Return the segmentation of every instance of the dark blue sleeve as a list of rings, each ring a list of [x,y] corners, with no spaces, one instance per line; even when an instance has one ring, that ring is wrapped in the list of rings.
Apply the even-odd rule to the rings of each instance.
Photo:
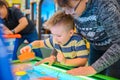
[[[3,22],[1,18],[0,19],[0,24],[4,23]]]
[[[23,16],[24,18],[24,16],[21,10],[13,7],[14,16],[15,16],[18,21],[19,21],[19,18],[20,20]]]
[[[3,31],[2,26],[3,22],[1,18],[0,19],[0,30],[1,34]]]

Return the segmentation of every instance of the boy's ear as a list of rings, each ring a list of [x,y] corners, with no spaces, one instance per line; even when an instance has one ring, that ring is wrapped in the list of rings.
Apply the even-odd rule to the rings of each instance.
[[[51,26],[48,21],[43,24],[43,28],[48,30],[52,27]]]
[[[74,32],[74,30],[70,30],[70,36],[73,36]]]
[[[48,25],[46,25],[46,21],[43,25],[43,28],[46,29],[48,28]]]

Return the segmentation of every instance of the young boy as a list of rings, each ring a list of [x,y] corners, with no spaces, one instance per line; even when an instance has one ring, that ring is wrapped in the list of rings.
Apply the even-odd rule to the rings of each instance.
[[[49,62],[50,65],[52,65],[54,61],[55,62],[57,56],[57,60],[57,61],[64,65],[69,66],[73,66],[75,67],[80,66],[84,66],[86,64],[88,56],[88,52],[89,53],[87,49],[86,50],[86,46],[85,43],[83,39],[80,35],[74,34],[74,27],[75,27],[73,19],[70,15],[66,15],[64,12],[60,11],[56,13],[55,13],[53,17],[49,18],[51,19],[49,20],[44,24],[46,28],[47,28],[51,31],[52,35],[51,37],[45,40],[41,40],[35,41],[28,45],[24,47],[19,51],[22,53],[27,52],[31,52],[31,49],[42,48],[40,47],[45,47],[53,49],[56,49],[57,53],[57,55],[56,57],[52,56],[49,57],[44,59],[36,64],[37,65],[38,65],[45,62]]]

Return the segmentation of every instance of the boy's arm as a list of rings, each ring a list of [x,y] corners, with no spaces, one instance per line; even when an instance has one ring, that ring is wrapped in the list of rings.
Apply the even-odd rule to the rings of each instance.
[[[56,57],[55,56],[52,56],[45,58],[41,61],[38,62],[34,65],[36,66],[40,65],[40,64],[48,62],[48,65],[52,65],[56,60]]]
[[[30,51],[33,49],[44,47],[44,43],[43,40],[39,40],[35,41],[24,47],[20,49],[20,53],[32,52]]]
[[[57,56],[57,51],[54,49],[53,49],[50,56]]]
[[[66,59],[64,63],[62,63],[68,66],[85,66],[86,62],[87,62],[87,58],[77,58],[73,59]]]
[[[43,40],[37,40],[35,41],[34,41],[28,45],[33,49],[45,47],[44,42]]]
[[[62,64],[68,66],[84,66],[86,63],[87,62],[87,58],[80,58],[70,59],[66,59],[63,54],[64,53],[58,53],[57,56],[57,61],[58,61]]]

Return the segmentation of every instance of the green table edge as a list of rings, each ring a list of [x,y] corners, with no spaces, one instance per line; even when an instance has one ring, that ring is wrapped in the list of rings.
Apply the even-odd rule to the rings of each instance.
[[[108,76],[100,74],[96,74],[92,76],[86,76],[88,77],[92,77],[90,78],[94,77],[99,79],[95,79],[97,80],[100,80],[102,77],[102,80],[117,80],[119,79]],[[73,68],[74,67],[70,67],[63,65],[59,64],[61,63],[55,62],[53,65],[53,66],[61,68],[65,70],[69,70]],[[15,61],[10,62],[14,64],[15,63],[20,63],[20,61],[18,60],[13,60]],[[38,57],[37,58],[36,56],[33,60],[38,60],[38,61],[43,59]],[[29,62],[30,62],[30,61],[29,60]],[[23,61],[23,63],[24,63],[24,62]],[[25,61],[25,63],[26,63],[26,62]],[[32,60],[31,60],[31,61],[32,61]]]

